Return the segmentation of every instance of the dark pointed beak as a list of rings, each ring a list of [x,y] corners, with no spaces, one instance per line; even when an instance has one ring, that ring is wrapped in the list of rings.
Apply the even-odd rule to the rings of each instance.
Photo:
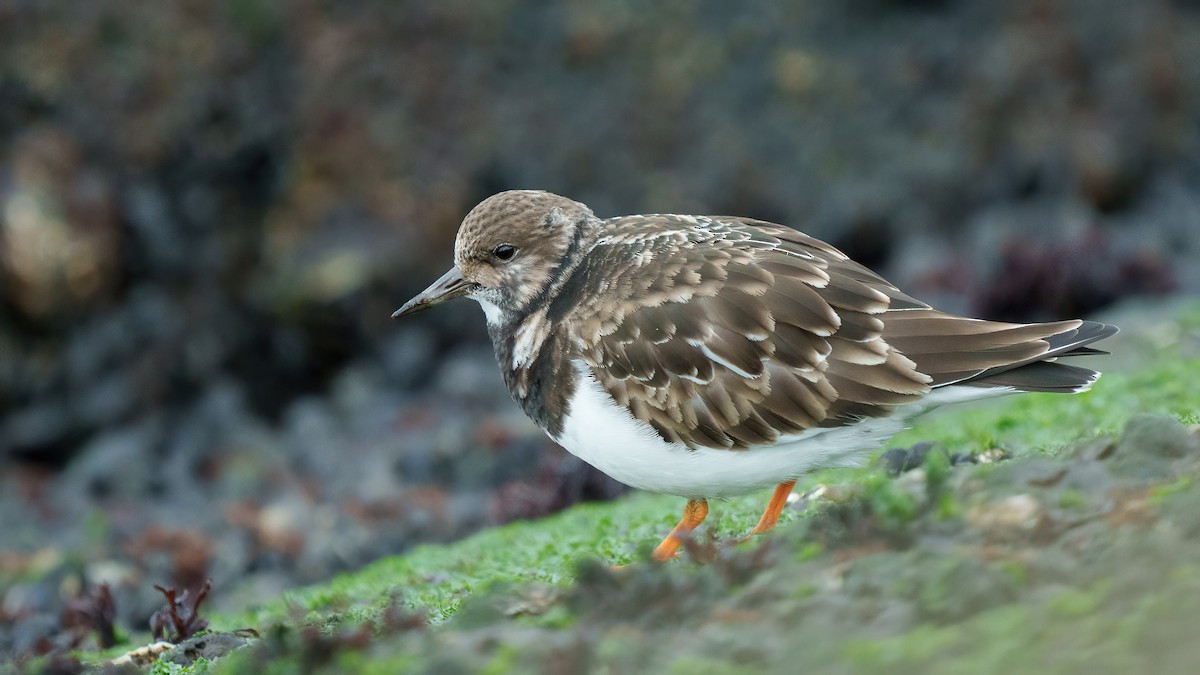
[[[402,307],[392,314],[393,319],[410,315],[446,301],[466,295],[471,290],[473,285],[465,281],[456,265],[422,292],[407,302]]]

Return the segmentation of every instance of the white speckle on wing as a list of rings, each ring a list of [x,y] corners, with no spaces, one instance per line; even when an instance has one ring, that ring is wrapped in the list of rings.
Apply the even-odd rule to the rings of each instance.
[[[748,379],[756,379],[759,375],[752,374],[740,368],[714,352],[703,341],[690,339],[686,342],[693,346],[699,347],[703,354],[708,358],[714,362],[720,364],[741,377]]]

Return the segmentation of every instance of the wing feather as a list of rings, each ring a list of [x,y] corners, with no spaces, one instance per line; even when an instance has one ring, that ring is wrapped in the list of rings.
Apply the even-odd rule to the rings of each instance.
[[[579,355],[613,397],[666,439],[690,446],[741,449],[763,444],[822,425],[841,409],[857,416],[888,414],[894,405],[915,399],[928,388],[912,362],[899,356],[883,339],[884,323],[873,315],[886,311],[891,297],[870,284],[872,277],[835,277],[829,270],[844,267],[844,257],[817,240],[734,219],[719,219],[696,225],[669,264],[643,253],[654,237],[614,236],[608,245],[621,250],[588,257],[590,269],[576,273],[605,283],[582,288],[574,313],[587,320],[566,322],[574,329],[569,343],[579,345]],[[682,221],[664,219],[660,226],[679,228]],[[623,289],[615,304],[612,289]]]

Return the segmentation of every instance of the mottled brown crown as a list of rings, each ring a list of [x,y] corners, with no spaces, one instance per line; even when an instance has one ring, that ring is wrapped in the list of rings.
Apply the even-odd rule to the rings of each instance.
[[[589,208],[578,202],[544,191],[515,190],[500,193],[481,202],[464,219],[456,239],[455,262],[465,278],[491,293],[491,302],[511,312],[523,311],[540,296],[545,296],[564,272],[564,264],[599,222]],[[518,252],[511,261],[499,261],[493,253],[500,245],[514,246]]]
[[[495,243],[519,240],[526,244],[553,238],[556,231],[581,220],[594,219],[594,214],[586,205],[549,192],[529,190],[513,190],[495,194],[476,205],[463,220],[456,239],[455,249],[456,264],[489,253]]]

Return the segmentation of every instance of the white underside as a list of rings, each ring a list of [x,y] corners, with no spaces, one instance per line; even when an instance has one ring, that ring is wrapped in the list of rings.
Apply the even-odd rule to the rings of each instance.
[[[562,432],[555,440],[567,450],[617,480],[636,488],[691,498],[719,498],[742,494],[777,484],[820,468],[862,465],[868,455],[907,424],[914,417],[944,403],[960,402],[1010,393],[1012,389],[984,389],[968,387],[947,387],[936,390],[919,403],[903,407],[891,418],[863,420],[851,426],[828,429],[812,429],[798,435],[782,437],[776,445],[740,450],[702,448],[690,449],[683,445],[665,442],[649,425],[636,419],[608,395],[583,363],[575,362],[581,377],[569,405]]]

